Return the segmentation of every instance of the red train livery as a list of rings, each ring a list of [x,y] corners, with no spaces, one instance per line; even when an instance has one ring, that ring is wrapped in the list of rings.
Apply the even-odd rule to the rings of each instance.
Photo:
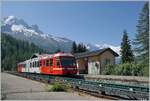
[[[61,53],[51,54],[44,54],[38,55],[38,56],[33,58],[33,57],[30,59],[20,63],[18,63],[18,66],[17,71],[20,72],[38,73],[45,74],[60,75],[77,74],[77,68],[75,58],[72,54],[68,53],[63,53],[59,52]]]

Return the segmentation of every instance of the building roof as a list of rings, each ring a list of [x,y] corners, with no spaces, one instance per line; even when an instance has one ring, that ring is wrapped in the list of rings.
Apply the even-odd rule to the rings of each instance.
[[[75,58],[81,58],[93,56],[99,55],[105,52],[106,51],[110,51],[115,57],[120,56],[110,48],[104,48],[99,50],[88,52],[76,53],[74,54]]]

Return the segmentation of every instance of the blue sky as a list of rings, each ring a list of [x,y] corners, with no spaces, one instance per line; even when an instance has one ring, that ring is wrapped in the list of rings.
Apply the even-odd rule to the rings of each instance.
[[[122,37],[123,31],[125,28],[129,34],[129,39],[134,39],[136,32],[136,27],[138,18],[142,8],[145,2],[143,1],[116,1],[118,2],[111,1],[103,2],[105,1],[85,2],[57,2],[43,1],[36,2],[32,1],[23,1],[21,2],[17,1],[9,2],[11,1],[3,2],[2,3],[2,17],[7,17],[5,16],[13,15],[17,17],[25,20],[29,25],[36,24],[37,24],[42,31],[53,35],[62,37],[66,37],[77,42],[85,42],[93,44],[103,44],[105,43],[115,45],[120,45]]]

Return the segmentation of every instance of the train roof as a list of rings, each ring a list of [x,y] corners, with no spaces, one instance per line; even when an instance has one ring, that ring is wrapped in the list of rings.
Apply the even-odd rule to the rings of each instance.
[[[70,53],[66,53],[58,52],[60,53],[50,54],[42,54],[34,53],[30,58],[30,59],[24,61],[17,64],[23,64],[30,61],[35,61],[41,59],[53,58],[54,57],[64,56],[75,57]]]
[[[24,60],[23,62],[19,62],[18,64],[24,64],[25,62]]]
[[[36,58],[43,59],[56,57],[61,56],[68,56],[75,57],[70,53],[66,53],[58,52],[60,53],[50,54],[40,54],[34,53],[31,57],[30,59]]]

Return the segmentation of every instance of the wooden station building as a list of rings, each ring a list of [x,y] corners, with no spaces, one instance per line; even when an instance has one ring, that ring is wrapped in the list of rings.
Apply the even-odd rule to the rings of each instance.
[[[88,74],[97,75],[101,74],[107,64],[115,64],[115,57],[120,56],[110,48],[105,48],[103,49],[102,49],[90,52],[77,53],[75,54],[74,55],[76,59],[78,71],[79,74]]]

